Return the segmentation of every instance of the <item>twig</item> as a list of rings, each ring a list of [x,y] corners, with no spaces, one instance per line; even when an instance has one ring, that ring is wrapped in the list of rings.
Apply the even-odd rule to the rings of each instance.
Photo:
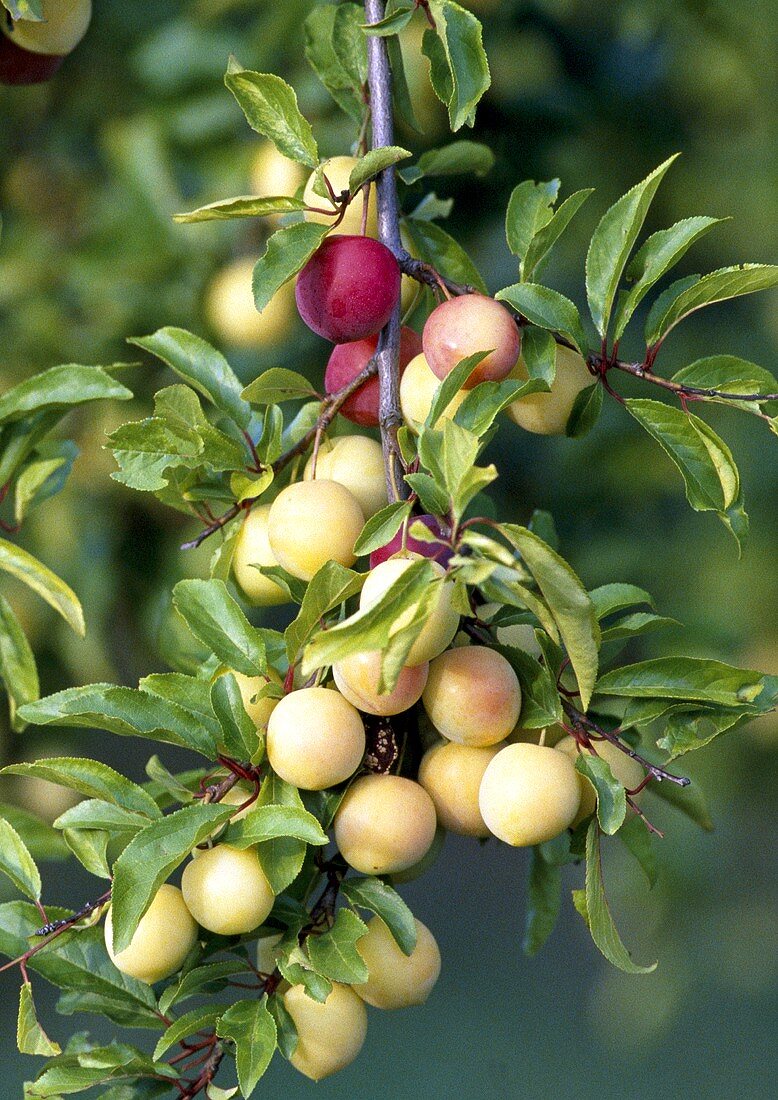
[[[36,935],[45,937],[42,941],[30,948],[20,956],[12,960],[0,967],[0,973],[17,966],[24,968],[30,959],[54,940],[69,930],[79,921],[110,900],[112,890],[108,890],[96,900],[88,902],[69,917],[56,921],[44,926],[36,931]]]

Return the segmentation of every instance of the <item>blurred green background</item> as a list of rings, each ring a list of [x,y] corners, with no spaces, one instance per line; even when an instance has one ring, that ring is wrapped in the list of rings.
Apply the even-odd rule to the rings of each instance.
[[[663,878],[651,894],[618,849],[609,855],[605,876],[625,939],[640,960],[661,959],[654,976],[630,979],[606,966],[570,905],[547,949],[532,962],[521,955],[525,867],[523,853],[451,837],[432,873],[406,889],[409,902],[441,940],[444,974],[428,1006],[401,1014],[374,1014],[366,1048],[355,1066],[317,1088],[317,1097],[549,1098],[764,1097],[774,1094],[778,975],[778,905],[774,852],[777,724],[767,720],[716,744],[686,769],[708,794],[717,832],[703,835],[670,809],[654,812],[668,834],[660,849]],[[319,378],[328,352],[283,305],[255,347],[238,347],[212,281],[229,264],[261,253],[264,229],[242,223],[175,227],[172,212],[267,185],[263,148],[220,81],[231,51],[246,66],[279,73],[295,85],[325,154],[346,152],[354,137],[302,60],[303,0],[96,0],[94,21],[86,39],[48,87],[0,90],[0,388],[55,363],[131,360],[124,339],[170,323],[189,327],[220,345],[245,381],[269,365],[293,365]],[[485,181],[438,181],[437,193],[457,199],[448,228],[468,247],[495,290],[516,278],[501,230],[509,190],[522,179],[562,177],[563,196],[585,185],[598,188],[544,276],[582,305],[585,243],[606,206],[672,152],[682,151],[651,212],[649,230],[692,214],[734,215],[686,259],[679,275],[741,261],[775,261],[778,232],[777,76],[778,6],[773,0],[635,0],[616,4],[599,0],[479,1],[494,78],[474,135],[494,147],[498,163]],[[612,402],[596,430],[580,442],[529,436],[507,423],[495,448],[500,513],[522,522],[536,506],[554,512],[566,554],[590,586],[620,579],[646,586],[686,628],[630,651],[632,657],[670,651],[709,655],[778,673],[778,474],[774,437],[754,418],[716,407],[705,414],[730,443],[740,464],[754,536],[743,561],[717,520],[689,512],[677,472],[654,443]],[[148,361],[127,376],[137,401],[70,419],[82,452],[67,490],[32,516],[20,539],[77,588],[90,630],[79,642],[44,607],[3,581],[38,653],[44,692],[96,679],[129,682],[165,665],[167,592],[177,578],[205,572],[209,551],[184,556],[176,547],[196,526],[109,480],[113,460],[101,449],[103,433],[123,420],[147,415],[152,391],[171,377]],[[698,314],[675,334],[659,360],[664,371],[714,352],[731,352],[775,369],[778,304],[775,293]],[[3,713],[0,752],[4,761],[63,752],[92,753],[141,777],[146,746],[99,735],[29,731],[12,738]],[[398,135],[415,150],[447,140],[443,108],[434,100],[411,33],[407,35],[409,78],[428,133]],[[4,1096],[17,1096],[36,1063],[14,1053],[15,979],[2,975]],[[45,901],[82,901],[95,890],[80,874],[49,864]],[[63,808],[56,789],[23,781],[1,791],[52,818]],[[303,1097],[313,1087],[278,1060],[261,1094]],[[54,1038],[95,1024],[84,1018],[50,1020]]]

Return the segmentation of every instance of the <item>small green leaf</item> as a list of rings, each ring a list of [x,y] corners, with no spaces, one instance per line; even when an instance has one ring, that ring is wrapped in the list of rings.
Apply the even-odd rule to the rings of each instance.
[[[267,1008],[267,997],[258,999],[238,1001],[225,1011],[217,1022],[217,1034],[234,1042],[236,1049],[236,1065],[241,1092],[244,1097],[249,1097],[271,1062],[277,1043],[276,1023]]]
[[[350,68],[345,66],[336,48],[337,31],[342,28],[336,26],[339,7],[327,4],[315,7],[306,18],[304,24],[306,58],[318,77],[338,105],[358,126],[361,122],[364,110],[364,103],[360,87],[355,87]]]
[[[643,974],[652,972],[656,967],[656,963],[643,967],[633,962],[618,934],[604,892],[598,823],[594,819],[589,826],[586,843],[586,883],[585,892],[587,921],[593,940],[606,959],[619,969],[629,974]]]
[[[559,333],[572,342],[583,355],[587,343],[578,309],[568,298],[556,291],[538,284],[526,282],[512,285],[498,292],[495,296],[498,300],[506,301],[531,322],[541,328]]]
[[[548,182],[536,183],[532,180],[523,181],[514,188],[507,207],[505,229],[508,246],[512,253],[519,258],[522,271],[524,259],[536,234],[550,222],[561,182],[555,179]]]
[[[316,970],[331,980],[349,984],[365,982],[368,978],[368,968],[358,950],[358,942],[368,931],[367,925],[351,910],[343,908],[337,912],[334,923],[328,931],[319,936],[308,937],[307,944],[309,956]]]
[[[286,653],[290,662],[296,661],[300,652],[313,633],[319,628],[320,622],[326,614],[360,591],[364,580],[364,576],[333,561],[327,561],[317,572],[307,586],[298,615],[287,628],[285,633]]]
[[[6,875],[23,894],[34,901],[40,899],[41,889],[41,881],[38,869],[26,846],[12,825],[4,819],[0,817],[0,872]]]
[[[8,601],[0,594],[0,673],[8,698],[11,726],[16,731],[21,731],[25,724],[18,716],[18,708],[39,698],[39,680],[34,655],[22,628]]]
[[[241,692],[236,679],[230,672],[217,677],[213,684],[210,696],[212,709],[222,729],[222,742],[227,753],[239,760],[253,760],[263,742],[253,721],[246,712]]]
[[[579,438],[588,433],[594,426],[599,418],[603,403],[603,387],[598,380],[578,393],[565,428],[565,434],[571,438]]]
[[[0,424],[21,420],[34,414],[49,413],[63,413],[74,406],[97,400],[129,400],[132,396],[131,391],[113,379],[102,367],[69,364],[54,367],[24,380],[5,392],[0,399]]]
[[[287,836],[277,836],[257,844],[257,853],[263,871],[276,895],[283,893],[294,881],[302,868],[306,852],[306,842],[293,837]],[[290,807],[295,810],[305,810],[297,789],[271,772],[263,782],[258,799],[254,805],[254,813],[264,806],[281,807]]]
[[[159,1060],[171,1047],[202,1030],[212,1028],[219,1016],[224,1006],[201,1007],[193,1010],[180,1017],[167,1027],[158,1041],[154,1050],[153,1056],[155,1060]]]
[[[433,176],[445,176],[472,173],[479,177],[487,174],[494,165],[495,158],[491,149],[482,143],[465,140],[459,140],[451,143],[443,147],[427,150],[419,158],[415,165],[400,170],[398,174],[403,181],[409,184],[415,183],[423,178]]]
[[[451,129],[457,132],[463,125],[474,126],[476,106],[489,87],[491,82],[488,63],[482,42],[481,24],[473,14],[450,0],[430,0],[429,9],[436,26],[425,31],[422,48],[431,63],[431,77],[435,93],[448,108]]]
[[[216,220],[227,220],[239,218],[274,216],[305,211],[306,204],[302,199],[282,196],[265,197],[251,196],[237,196],[232,198],[215,201],[191,211],[174,215],[173,221],[183,224],[190,224]]]
[[[285,401],[318,396],[316,391],[307,378],[297,372],[284,368],[270,368],[261,374],[243,390],[243,398],[250,403],[256,405],[271,405]]]
[[[63,786],[76,791],[85,797],[100,799],[153,819],[161,818],[160,810],[151,796],[141,787],[103,763],[90,759],[63,757],[46,757],[33,762],[8,765],[0,773],[32,777]]]
[[[20,1053],[48,1057],[59,1055],[61,1051],[61,1046],[49,1039],[38,1020],[32,994],[32,986],[26,981],[21,985],[17,1025],[17,1047]]]
[[[55,827],[61,829],[103,830],[115,832],[125,831],[136,832],[148,825],[150,819],[145,815],[128,810],[113,803],[97,799],[85,799],[62,813],[55,821]]]
[[[374,179],[387,168],[412,156],[410,151],[398,146],[382,146],[371,150],[358,160],[350,174],[349,181],[349,190],[351,195],[355,196],[365,184]]]
[[[611,583],[590,591],[590,595],[598,620],[602,619],[616,612],[645,603],[653,609],[655,601],[647,591],[630,584],[618,583]]]
[[[294,90],[279,77],[272,74],[263,74],[242,69],[235,60],[231,57],[224,83],[235,97],[252,129],[271,140],[282,155],[311,168],[315,168],[319,160],[318,148],[309,123],[300,112]]]
[[[379,916],[386,925],[399,947],[406,955],[410,955],[416,946],[417,935],[416,924],[412,913],[400,896],[394,889],[374,876],[364,878],[351,878],[344,881],[340,890],[352,906],[368,910]]]
[[[562,877],[560,868],[544,859],[540,848],[536,847],[532,849],[528,888],[528,897],[526,925],[523,947],[525,954],[532,957],[542,948],[552,931],[557,921],[561,904]]]
[[[546,389],[550,390],[556,375],[556,343],[551,333],[544,329],[536,326],[527,326],[522,334],[521,354],[527,369],[527,373],[530,379],[542,381]]]
[[[400,529],[405,521],[410,515],[412,508],[412,504],[405,501],[396,501],[382,508],[368,520],[354,547],[354,552],[359,556],[368,554],[386,545]]]
[[[474,370],[493,349],[486,348],[463,359],[449,372],[436,388],[425,423],[427,428],[435,428],[438,422],[456,395],[463,387]]]
[[[547,667],[542,665],[530,654],[511,646],[497,645],[493,647],[507,659],[518,676],[522,691],[522,706],[519,722],[521,728],[540,729],[562,721],[562,711],[559,693]]]
[[[36,450],[34,459],[22,470],[17,479],[14,491],[14,517],[17,524],[21,525],[29,512],[46,500],[60,492],[64,486],[79,452],[73,441],[65,440],[41,444]]]
[[[311,222],[301,222],[278,229],[268,240],[265,252],[255,265],[252,284],[256,309],[261,313],[279,289],[300,271],[317,250],[330,227]]]
[[[361,24],[365,34],[379,37],[386,37],[397,34],[409,24],[415,12],[415,5],[398,5],[393,11],[382,19],[374,23]]]
[[[46,566],[27,551],[5,539],[0,538],[0,570],[9,573],[34,591],[61,615],[76,633],[82,636],[86,633],[83,612],[80,602],[72,589]]]
[[[583,189],[570,195],[557,209],[548,222],[535,233],[523,261],[523,277],[528,280],[533,279],[545,262],[547,257],[578,211],[593,192],[593,189]]]
[[[196,638],[202,642],[227,666],[247,676],[261,675],[266,671],[267,663],[264,639],[260,630],[250,624],[237,602],[232,597],[223,581],[212,579],[208,580],[189,579],[178,582],[173,591],[173,604]]]
[[[625,819],[627,806],[625,788],[614,776],[609,765],[603,758],[587,753],[579,753],[575,765],[576,770],[587,779],[593,788],[597,799],[597,817],[601,830],[610,836],[616,833],[621,827]]]
[[[434,222],[407,217],[403,222],[403,227],[410,240],[410,245],[418,256],[452,281],[472,286],[481,293],[487,293],[485,284],[475,265],[458,242]]]
[[[258,844],[280,838],[293,838],[311,845],[320,846],[329,842],[317,819],[300,805],[255,805],[248,810],[245,817],[231,825],[226,839],[231,846],[242,849],[251,848]]]
[[[597,683],[596,690],[598,694],[636,698],[650,698],[690,700],[732,707],[755,703],[759,705],[760,697],[764,692],[768,706],[778,680],[755,671],[741,669],[711,660],[680,656],[651,659],[606,672]]]

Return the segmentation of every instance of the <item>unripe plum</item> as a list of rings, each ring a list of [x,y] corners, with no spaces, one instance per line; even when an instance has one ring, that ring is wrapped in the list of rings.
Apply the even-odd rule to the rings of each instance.
[[[92,0],[42,0],[43,21],[24,19],[11,22],[5,9],[0,14],[0,84],[31,84],[46,81],[56,72],[66,55],[72,52],[84,36],[90,23],[92,12]]]
[[[500,750],[502,746],[477,747],[444,741],[431,747],[425,754],[419,767],[418,780],[430,795],[435,805],[439,823],[446,829],[459,835],[485,837],[489,835],[489,830],[484,821],[479,808],[479,792],[482,779],[487,766]]]
[[[271,505],[256,505],[246,514],[236,540],[232,564],[235,580],[248,600],[256,606],[272,606],[282,604],[288,601],[287,593],[273,580],[256,569],[255,565],[277,567],[279,563],[270,546],[268,527]]]
[[[406,533],[405,543],[403,547],[403,531],[402,527],[387,544],[372,552],[369,559],[371,570],[384,561],[398,554],[405,553],[435,560],[445,568],[454,553],[445,542],[425,542],[414,537],[410,533]],[[430,514],[424,514],[420,516],[411,516],[408,521],[408,529],[419,521],[435,535],[446,537],[439,520]]]
[[[353,986],[354,991],[369,1005],[382,1009],[397,1009],[425,1003],[439,976],[441,968],[441,957],[438,945],[432,933],[421,921],[415,919],[417,942],[410,955],[406,955],[397,944],[384,922],[377,915],[368,922],[368,932],[357,941],[357,949],[369,969],[368,981]]]
[[[360,235],[362,231],[364,204],[368,202],[368,213],[366,227],[366,235],[373,238],[378,236],[375,184],[371,183],[353,198],[347,208],[343,218],[335,230],[335,234]],[[352,170],[358,162],[356,158],[351,156],[336,156],[322,162],[321,169],[326,176],[336,196],[349,189],[349,179]],[[315,170],[309,178],[304,191],[304,200],[308,206],[322,210],[335,212],[336,208],[328,194],[320,195],[315,189],[318,174]],[[334,225],[335,218],[309,209],[304,215],[305,220],[319,224]],[[322,189],[327,190],[325,183]]]
[[[297,1044],[290,1058],[292,1065],[300,1072],[314,1081],[318,1081],[346,1067],[358,1056],[365,1040],[367,1028],[367,1011],[364,1003],[349,986],[333,981],[331,992],[322,1004],[309,997],[302,985],[291,986],[283,995],[283,1003],[297,1030]]]
[[[521,688],[515,672],[507,660],[498,652],[485,646],[472,645],[456,648],[443,653],[432,661],[422,701],[430,720],[443,737],[461,744],[481,747],[493,745],[505,739],[517,725],[521,709]]]
[[[457,631],[460,617],[453,605],[453,583],[447,579],[439,583],[439,595],[425,624],[412,646],[406,660],[406,665],[413,666],[423,664],[439,654],[449,645]],[[371,570],[366,579],[360,595],[360,610],[366,610],[377,604],[387,591],[414,562],[410,557],[388,559]],[[398,619],[398,627],[411,622],[413,618],[412,608]],[[433,569],[439,578],[445,578],[445,570],[438,562],[432,562]]]
[[[377,651],[355,653],[336,662],[332,669],[335,684],[343,696],[354,706],[365,713],[384,716],[394,715],[407,710],[420,699],[426,683],[429,665],[425,663],[402,669],[396,684],[391,691],[379,695],[378,689],[382,654]]]
[[[295,577],[307,581],[311,580],[320,567],[330,560],[334,560],[345,566],[351,566],[355,560],[354,545],[364,525],[364,515],[358,501],[343,485],[323,478],[311,481],[295,483],[285,488],[272,504],[268,519],[269,542],[273,554],[280,565]]]
[[[249,257],[233,261],[216,273],[209,284],[205,294],[204,311],[209,324],[220,340],[236,348],[246,349],[275,347],[284,342],[293,330],[297,322],[294,300],[294,284],[289,282],[281,286],[261,313],[257,311],[252,290],[252,280],[255,261]]]
[[[363,339],[337,345],[332,351],[325,372],[325,389],[328,394],[333,394],[347,386],[366,366],[375,353],[379,336],[374,335]],[[351,421],[362,426],[375,427],[379,425],[379,379],[375,374],[346,400],[339,410],[341,414]],[[408,363],[422,351],[421,338],[410,328],[403,326],[401,330],[399,356],[399,373],[403,373]]]
[[[346,487],[360,504],[366,520],[388,503],[382,448],[376,440],[362,435],[349,435],[323,441],[318,452],[316,464],[316,478],[336,482]],[[313,476],[313,456],[305,466],[304,479],[311,480]]]
[[[304,790],[319,790],[339,784],[350,777],[359,766],[365,751],[365,732],[363,722],[356,708],[337,691],[315,686],[292,691],[281,699],[270,717],[267,733],[267,755],[272,768],[282,779]]]
[[[235,935],[250,932],[264,921],[273,907],[275,897],[260,865],[255,848],[240,850],[224,843],[200,852],[183,870],[181,885],[184,901],[191,914],[203,928],[220,935]]]
[[[181,890],[171,884],[163,884],[156,893],[148,909],[142,918],[128,946],[116,955],[113,949],[113,912],[109,909],[104,928],[105,943],[108,954],[117,969],[128,976],[152,984],[178,971],[198,939],[198,926],[185,903]]]
[[[469,294],[448,299],[436,307],[427,319],[422,336],[424,353],[432,373],[443,380],[460,361],[478,352],[485,351],[490,352],[474,370],[463,386],[468,389],[483,381],[499,381],[507,377],[516,364],[519,356],[521,342],[520,331],[511,314],[503,305],[491,298],[478,294]]]
[[[608,741],[596,742],[596,754],[608,764],[615,779],[628,790],[638,787],[645,778],[645,772],[640,763],[630,757]],[[577,773],[579,781],[581,797],[580,809],[572,824],[576,826],[594,813],[597,801],[595,791],[592,785],[584,775]],[[575,766],[579,753],[575,738],[568,735],[557,743],[556,749],[566,755]],[[633,800],[639,802],[642,792],[632,796]]]
[[[550,392],[534,393],[513,402],[506,409],[507,416],[525,430],[538,434],[551,435],[563,435],[577,396],[581,391],[592,384],[594,380],[584,360],[579,353],[557,344],[556,353],[556,374]],[[511,376],[523,381],[529,377],[524,361],[520,358]]]
[[[296,300],[301,317],[314,332],[335,344],[359,340],[378,333],[387,323],[399,299],[401,274],[397,261],[389,249],[373,238],[358,236],[342,236],[336,234],[326,238],[299,274],[296,285]]]
[[[355,781],[347,791],[334,818],[334,835],[337,846],[346,861],[356,870],[366,874],[389,874],[407,869],[420,861],[432,845],[436,831],[436,814],[432,799],[418,783],[397,775],[384,774],[365,776]]]
[[[252,193],[264,197],[293,196],[304,182],[304,169],[300,164],[282,155],[271,140],[262,140],[252,158],[250,169],[250,182]]]
[[[420,430],[429,413],[436,390],[440,384],[440,380],[432,371],[423,353],[411,360],[403,374],[400,383],[400,401],[402,414],[409,428],[416,432]],[[459,390],[453,397],[439,419],[452,419],[467,395],[465,390]]]
[[[581,793],[578,775],[567,755],[552,748],[527,743],[509,744],[499,752],[487,767],[480,788],[479,803],[482,816],[491,833],[511,846],[531,846],[550,840],[572,825],[579,810]]]

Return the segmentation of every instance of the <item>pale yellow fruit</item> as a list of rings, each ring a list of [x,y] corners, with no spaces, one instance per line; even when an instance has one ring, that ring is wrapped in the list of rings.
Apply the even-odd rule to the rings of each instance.
[[[490,832],[511,846],[531,846],[550,840],[572,825],[580,807],[580,787],[577,774],[568,756],[552,748],[520,742],[503,748],[488,765],[481,784],[479,802],[481,813]]]
[[[564,434],[568,420],[578,394],[585,388],[593,384],[594,379],[580,354],[557,344],[556,357],[556,375],[550,392],[530,394],[513,402],[506,409],[507,415],[519,426],[535,434],[553,435]],[[529,377],[524,361],[521,357],[509,377],[524,380]]]
[[[271,505],[266,504],[253,507],[247,514],[237,536],[232,564],[234,577],[247,599],[257,606],[274,606],[288,602],[288,595],[275,581],[261,573],[255,566],[277,567],[279,563],[270,546],[268,527]]]
[[[182,892],[187,908],[202,927],[221,935],[234,935],[250,932],[261,924],[271,911],[275,898],[254,849],[239,850],[223,843],[201,853],[185,867],[182,877]]]
[[[289,1060],[297,1070],[314,1081],[320,1080],[346,1067],[358,1056],[365,1040],[367,1028],[367,1013],[364,1003],[349,986],[333,982],[331,991],[323,1004],[313,1000],[300,985],[290,987],[283,995],[283,1003],[297,1029],[297,1045]]]
[[[403,667],[395,686],[391,691],[380,694],[378,690],[382,653],[374,651],[353,654],[335,663],[332,670],[336,686],[343,696],[358,709],[369,714],[387,716],[401,713],[415,704],[420,698],[427,680],[429,663]]]
[[[645,770],[640,764],[608,741],[596,742],[596,754],[608,764],[614,777],[629,791],[635,789],[645,778]],[[585,776],[578,774],[581,797],[580,809],[572,824],[576,826],[594,812],[596,807],[596,795],[593,786]],[[566,736],[556,744],[556,749],[566,755],[575,766],[579,753],[576,740],[571,736]],[[642,792],[631,797],[639,802]],[[587,753],[587,749],[582,749],[582,753]]]
[[[462,646],[443,653],[432,661],[422,701],[427,714],[438,732],[449,740],[472,746],[489,746],[504,740],[516,726],[521,710],[521,690],[517,676],[510,664],[500,653],[485,646]]]
[[[368,968],[369,976],[367,982],[353,985],[354,991],[369,1005],[382,1009],[397,1009],[425,1003],[439,976],[441,968],[441,957],[438,945],[432,933],[420,920],[416,919],[417,943],[410,955],[406,955],[397,944],[388,928],[379,917],[375,916],[368,922],[368,931],[357,943],[357,949]]]
[[[335,230],[336,233],[346,235],[361,235],[364,205],[367,200],[368,208],[366,235],[377,238],[378,234],[375,185],[371,183],[368,188],[364,189],[351,201],[342,220]],[[326,176],[336,196],[348,190],[351,171],[357,163],[357,159],[350,156],[335,156],[323,162],[321,169]],[[335,207],[327,193],[325,197],[317,193],[315,186],[318,172],[313,171],[304,190],[304,201],[311,207],[321,210],[334,212]],[[304,215],[306,221],[329,225],[334,225],[334,217],[312,211],[306,211]]]
[[[333,481],[318,478],[314,481],[294,483],[283,490],[271,506],[268,523],[270,547],[279,564],[295,577],[307,581],[311,580],[320,567],[331,559],[349,567],[355,560],[354,545],[364,526],[364,515],[356,498],[343,486]]]
[[[234,670],[230,670],[237,682],[246,712],[254,723],[258,730],[265,730],[270,716],[278,703],[279,699],[269,695],[257,697],[258,693],[267,685],[271,683],[279,686],[283,683],[280,674],[274,669],[269,667],[266,675],[248,676]]]
[[[393,775],[369,775],[356,780],[348,790],[338,809],[334,821],[334,833],[337,846],[345,859],[355,869],[366,874],[389,874],[407,869],[420,861],[432,845],[436,830],[435,807],[429,795],[420,785],[409,779]]]
[[[501,746],[475,747],[444,741],[431,747],[422,758],[418,774],[418,781],[430,795],[435,805],[439,823],[446,829],[459,835],[485,837],[490,833],[480,812],[479,801],[480,785],[487,766],[500,750]]]
[[[319,790],[339,784],[349,778],[359,766],[365,751],[365,732],[363,722],[356,708],[338,692],[321,687],[300,688],[285,695],[273,712],[268,723],[266,747],[270,765],[281,778],[303,790]]]
[[[406,423],[413,431],[418,432],[428,416],[436,390],[441,383],[431,369],[424,355],[420,354],[409,362],[401,377],[400,384],[400,398],[401,410]],[[458,390],[442,414],[440,420],[452,418],[467,395],[467,390]]]
[[[441,854],[445,844],[446,832],[444,828],[438,827],[430,847],[421,860],[404,870],[396,872],[391,875],[392,884],[399,885],[414,881],[427,873],[436,862]]]
[[[55,56],[61,56],[70,54],[86,33],[92,16],[92,0],[43,0],[43,21],[18,20],[14,25],[13,33],[8,36],[20,47],[31,52]],[[0,17],[5,18],[5,11]]]
[[[340,436],[322,443],[317,456],[316,467],[316,479],[330,480],[346,487],[359,503],[366,520],[388,504],[386,481],[381,445],[375,440],[363,435]],[[304,477],[307,482],[313,478],[313,459],[312,455],[305,467]]]
[[[412,646],[406,660],[406,665],[413,666],[423,664],[439,654],[451,643],[457,631],[460,617],[453,605],[453,583],[444,579],[439,585],[439,595],[425,624]],[[394,557],[380,563],[368,573],[360,595],[360,610],[365,611],[377,604],[389,589],[418,558],[415,554],[402,557]],[[413,609],[403,614],[398,620],[398,627],[405,625],[413,620]],[[438,562],[431,562],[434,571],[440,579],[445,577],[445,570]]]
[[[270,140],[262,140],[254,155],[250,167],[250,185],[253,194],[266,197],[294,196],[305,180],[305,172],[300,164],[282,155]]]
[[[104,928],[106,949],[114,965],[123,973],[138,980],[152,984],[178,971],[198,939],[198,927],[186,905],[181,890],[169,884],[162,884],[141,920],[128,946],[116,955],[113,950],[113,929],[112,910],[108,912]]]
[[[293,330],[297,316],[293,281],[283,284],[260,314],[256,309],[252,287],[252,282],[255,259],[245,258],[232,261],[214,275],[206,291],[204,309],[209,324],[220,340],[237,348],[255,348],[274,347],[284,342]]]

